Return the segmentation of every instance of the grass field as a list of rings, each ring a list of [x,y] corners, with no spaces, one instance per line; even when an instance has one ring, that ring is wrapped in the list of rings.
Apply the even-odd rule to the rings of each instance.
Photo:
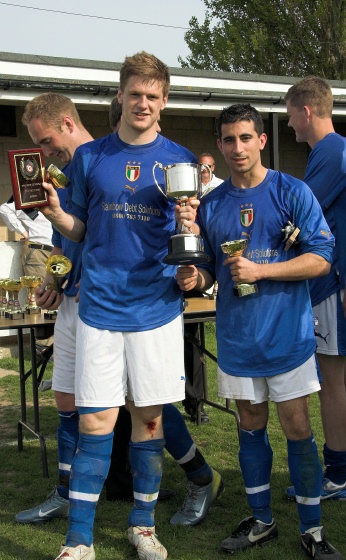
[[[19,453],[17,449],[17,422],[20,416],[19,381],[18,376],[8,375],[0,380],[0,419],[1,427],[0,450],[1,466],[0,489],[0,560],[54,560],[64,539],[67,527],[67,520],[58,520],[37,526],[23,526],[15,523],[14,516],[19,511],[36,505],[45,499],[56,483],[57,473],[57,455],[56,432],[58,421],[52,391],[40,394],[40,410],[41,432],[47,439],[47,443],[50,478],[42,478],[39,443],[24,429],[24,451]],[[249,514],[237,458],[238,446],[236,423],[233,417],[212,407],[206,407],[211,423],[197,427],[186,419],[192,436],[210,464],[222,474],[225,484],[225,491],[210,511],[209,515],[200,525],[193,528],[174,527],[169,524],[169,519],[182,504],[186,489],[186,480],[180,467],[167,454],[162,486],[176,491],[174,498],[156,506],[156,529],[160,539],[167,548],[170,560],[219,560],[226,555],[220,551],[220,542],[227,537],[241,519]],[[287,468],[286,442],[278,424],[275,408],[272,407],[269,428],[269,435],[274,452],[274,460],[271,486],[274,515],[279,527],[279,539],[266,547],[240,553],[237,557],[244,560],[297,560],[305,557],[299,543],[298,517],[295,505],[284,498],[284,488],[290,484]],[[97,510],[94,537],[97,560],[134,560],[138,557],[126,538],[127,518],[132,504],[123,502],[108,502],[102,493]],[[328,538],[342,553],[346,554],[345,531],[345,502],[323,503],[323,521],[327,529]],[[311,415],[313,428],[320,450],[323,443],[318,398],[315,394],[311,399]],[[216,395],[216,365],[208,360],[209,397],[220,402]],[[215,352],[214,324],[207,323],[207,347]],[[13,359],[2,359],[0,367],[18,370],[18,362]],[[45,374],[46,379],[50,379],[51,369],[50,365]],[[28,420],[32,422],[32,409],[29,408]],[[27,395],[30,396],[30,384],[28,380]]]

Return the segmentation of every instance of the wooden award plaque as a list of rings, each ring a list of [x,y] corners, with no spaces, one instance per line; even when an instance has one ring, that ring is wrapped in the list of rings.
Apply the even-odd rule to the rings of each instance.
[[[45,172],[42,149],[38,148],[33,149],[13,150],[8,150],[8,154],[11,174],[13,194],[16,210],[22,210],[40,207],[49,205],[49,199],[47,191],[42,186],[42,182],[45,181]]]

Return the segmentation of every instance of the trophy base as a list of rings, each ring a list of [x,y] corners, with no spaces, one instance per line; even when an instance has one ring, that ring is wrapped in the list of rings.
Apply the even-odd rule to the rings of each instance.
[[[5,313],[5,317],[12,320],[17,320],[24,319],[25,314],[23,312],[19,311],[17,312],[7,312]]]
[[[41,309],[40,307],[37,307],[33,308],[26,308],[25,313],[28,314],[39,314],[41,313]]]
[[[58,311],[56,310],[52,311],[48,311],[44,313],[44,317],[45,319],[54,320],[57,316]]]
[[[180,253],[171,253],[166,256],[163,260],[164,264],[177,265],[193,265],[206,263],[209,261],[209,257],[205,253],[201,252],[184,252]]]
[[[172,237],[169,242],[169,253],[163,260],[164,264],[179,265],[187,265],[208,263],[209,257],[204,252],[203,240],[199,235],[191,234],[180,234]]]
[[[246,296],[251,294],[258,293],[258,289],[256,284],[239,284],[233,288],[233,292],[235,296],[240,297]]]

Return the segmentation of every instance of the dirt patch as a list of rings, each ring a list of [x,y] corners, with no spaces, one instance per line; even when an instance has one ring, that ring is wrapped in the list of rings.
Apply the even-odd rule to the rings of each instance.
[[[1,368],[0,369],[0,378],[2,378],[8,375],[15,375],[19,376],[19,373],[17,371],[13,370],[9,370]]]

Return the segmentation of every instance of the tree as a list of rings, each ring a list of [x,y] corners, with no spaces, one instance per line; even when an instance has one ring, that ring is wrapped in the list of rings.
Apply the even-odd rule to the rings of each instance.
[[[327,79],[342,80],[346,78],[346,0],[203,0],[207,8],[204,22],[200,25],[196,17],[191,18],[189,31],[185,34],[185,40],[191,52],[184,61],[180,56],[178,59],[183,68],[187,68],[302,77],[308,75],[315,74]]]

